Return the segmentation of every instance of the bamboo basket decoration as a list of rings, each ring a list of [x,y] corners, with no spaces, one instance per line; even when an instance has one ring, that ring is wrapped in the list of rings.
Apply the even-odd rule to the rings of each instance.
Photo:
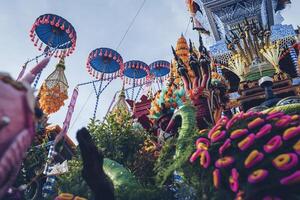
[[[64,107],[64,102],[68,97],[67,88],[68,90],[68,83],[65,74],[64,75],[65,65],[64,58],[62,58],[57,65],[55,70],[48,76],[42,85],[42,86],[40,90],[40,97],[39,101],[40,107],[43,111],[44,113],[49,114],[47,115],[57,112],[63,105]]]

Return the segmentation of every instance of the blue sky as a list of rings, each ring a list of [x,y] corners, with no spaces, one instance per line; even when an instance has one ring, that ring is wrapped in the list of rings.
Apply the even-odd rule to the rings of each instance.
[[[62,1],[56,0],[49,1],[43,0],[11,0],[1,2],[0,13],[1,36],[0,39],[0,71],[6,71],[16,78],[23,64],[28,59],[34,57],[40,53],[33,45],[29,37],[29,31],[33,23],[38,16],[47,13],[51,13],[59,15],[63,17],[73,24],[77,32],[78,37],[76,50],[71,56],[66,59],[66,69],[65,73],[69,82],[69,95],[71,95],[72,91],[76,84],[83,82],[90,81],[91,77],[86,71],[85,65],[89,52],[96,48],[103,47],[116,48],[133,17],[136,13],[143,0],[66,0]],[[172,56],[170,46],[175,45],[178,38],[182,32],[185,32],[189,19],[189,15],[185,6],[185,0],[148,0],[118,51],[122,56],[125,61],[136,59],[141,60],[149,64],[154,61],[160,59],[171,60]],[[95,99],[94,94],[89,98],[85,107],[83,106],[93,87],[86,86],[80,88],[79,95],[69,133],[73,137],[77,129],[86,125],[93,114]],[[115,80],[104,92],[100,98],[98,113],[97,118],[102,119],[106,112],[115,92],[121,89],[121,80]],[[284,24],[292,24],[296,27],[299,22],[300,1],[292,0],[292,5],[282,12],[285,19]],[[49,122],[62,125],[66,112],[67,106],[58,112],[50,116]],[[45,71],[44,69],[41,80],[45,79],[53,70],[58,60],[53,58]],[[185,36],[197,42],[197,34],[190,29]],[[82,113],[78,116],[79,111],[83,108]],[[73,124],[75,118],[77,123]],[[66,105],[68,105],[69,101],[66,101]]]

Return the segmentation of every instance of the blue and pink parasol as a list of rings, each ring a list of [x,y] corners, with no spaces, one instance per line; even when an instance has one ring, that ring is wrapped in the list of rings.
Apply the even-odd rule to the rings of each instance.
[[[166,77],[168,77],[170,70],[170,63],[167,61],[162,60],[158,60],[149,65],[150,69],[150,74],[153,75],[156,81],[162,82],[164,81]]]
[[[34,46],[37,46],[40,51],[42,50],[44,45],[44,52],[52,48],[56,50],[55,57],[62,57],[69,56],[75,50],[77,37],[76,32],[74,28],[71,23],[70,23],[65,19],[59,16],[52,14],[45,14],[38,17],[35,21],[30,31],[30,35],[31,39],[34,43]]]
[[[131,81],[134,86],[144,84],[148,80],[150,72],[150,70],[149,66],[145,63],[141,61],[136,60],[132,60],[127,62],[124,64],[124,71],[125,83],[127,84],[131,84]]]
[[[94,50],[89,54],[89,55],[87,63],[87,69],[90,74],[98,80],[109,80],[114,79],[122,75],[124,68],[123,60],[120,54],[114,50],[109,48],[98,48]]]

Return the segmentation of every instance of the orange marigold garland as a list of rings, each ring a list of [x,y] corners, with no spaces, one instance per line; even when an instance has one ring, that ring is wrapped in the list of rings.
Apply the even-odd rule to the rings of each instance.
[[[40,90],[39,99],[40,108],[42,109],[44,113],[49,114],[57,112],[64,104],[64,102],[68,97],[67,91],[68,87],[68,83],[64,73],[65,67],[64,59],[63,57],[57,65],[55,71],[50,74],[46,79],[43,84]]]

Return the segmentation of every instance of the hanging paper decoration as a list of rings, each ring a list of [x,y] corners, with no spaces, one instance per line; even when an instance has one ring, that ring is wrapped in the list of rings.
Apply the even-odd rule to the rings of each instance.
[[[74,28],[71,23],[70,23],[65,19],[59,16],[52,14],[45,14],[38,17],[34,23],[30,31],[30,37],[35,46],[40,50],[48,51],[50,47],[56,49],[54,53],[53,51],[55,57],[60,57],[60,58],[71,55],[75,49],[77,36]]]
[[[153,75],[154,75],[155,80],[160,82],[162,83],[169,74],[170,72],[170,63],[168,61],[160,60],[158,61],[156,61],[149,65],[150,69],[150,74]]]
[[[144,84],[149,79],[150,71],[149,66],[145,63],[141,61],[136,60],[132,60],[127,62],[124,64],[124,69],[125,83],[130,84],[132,83],[134,86]]]
[[[193,24],[193,29],[198,31],[204,34],[210,35],[210,32],[205,28],[201,22],[202,20],[200,19],[204,18],[204,14],[203,14],[201,6],[201,2],[197,0],[186,0],[186,4],[191,16]]]
[[[44,82],[41,88],[40,93],[40,100],[39,98],[40,108],[45,112],[43,113],[50,114],[56,112],[64,105],[64,101],[68,98],[67,91],[68,87],[68,83],[64,73],[65,67],[64,59],[63,57],[57,65],[55,71],[50,74]]]
[[[94,50],[93,50],[89,55],[87,63],[87,72],[94,77],[99,80],[111,80],[116,78],[122,75],[124,67],[123,60],[123,59],[119,53],[112,49],[108,48],[98,48]]]

